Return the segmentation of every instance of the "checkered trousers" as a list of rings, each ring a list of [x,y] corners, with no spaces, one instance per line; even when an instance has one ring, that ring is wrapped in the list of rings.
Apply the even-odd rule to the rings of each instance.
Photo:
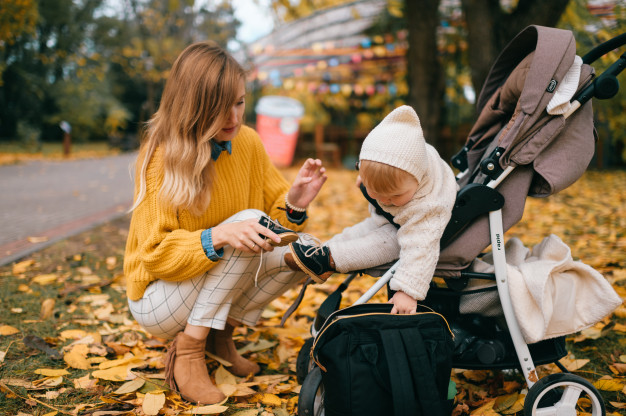
[[[155,281],[148,286],[142,298],[136,301],[129,300],[130,311],[138,323],[154,336],[165,338],[172,338],[188,324],[223,329],[228,317],[249,326],[256,324],[265,306],[302,280],[306,275],[301,272],[294,272],[284,263],[284,254],[289,251],[288,246],[275,248],[272,252],[257,253],[245,253],[226,246],[220,262],[204,274],[181,282]],[[263,212],[251,209],[242,211],[227,219],[224,223],[240,221],[251,218],[260,218]],[[254,280],[258,269],[257,286]]]

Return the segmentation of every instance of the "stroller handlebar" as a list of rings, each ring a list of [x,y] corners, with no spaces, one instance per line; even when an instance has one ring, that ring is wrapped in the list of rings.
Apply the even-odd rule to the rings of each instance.
[[[613,38],[601,44],[594,48],[582,57],[583,63],[588,64],[592,63],[605,54],[626,44],[626,32]]]
[[[619,89],[619,82],[616,76],[626,68],[626,52],[621,55],[619,59],[600,75],[590,84],[573,98],[582,105],[592,98],[602,99],[609,99],[615,96]],[[582,58],[583,63],[590,64],[605,54],[626,44],[626,32],[605,42],[593,49]]]

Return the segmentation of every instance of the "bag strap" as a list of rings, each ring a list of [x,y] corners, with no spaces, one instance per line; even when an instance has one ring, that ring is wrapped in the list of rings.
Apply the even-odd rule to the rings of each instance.
[[[418,328],[406,328],[398,330],[391,329],[380,331],[389,367],[395,415],[417,414],[417,402],[419,402],[423,415],[430,415],[445,416],[436,384],[436,379],[422,338]],[[398,412],[399,408],[403,410]]]
[[[445,416],[443,407],[440,399],[441,395],[437,388],[435,371],[430,363],[430,359],[428,354],[420,332],[418,328],[408,328],[401,331],[401,334],[408,352],[408,356],[412,372],[415,376],[415,385],[419,400],[424,414]]]
[[[411,373],[410,363],[407,358],[407,354],[404,347],[402,338],[399,331],[395,329],[379,330],[381,337],[389,369],[389,375],[395,416],[414,415],[418,415],[417,399]]]

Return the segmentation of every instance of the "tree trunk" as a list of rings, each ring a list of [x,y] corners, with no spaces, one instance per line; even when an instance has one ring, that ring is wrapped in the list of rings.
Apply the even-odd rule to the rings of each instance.
[[[425,0],[421,1],[405,0],[405,15],[408,33],[407,70],[408,74],[409,94],[408,103],[413,106],[419,116],[425,139],[432,145],[437,147],[444,87],[444,76],[439,59],[437,44],[437,28],[439,24],[439,14],[438,10],[439,0]]]
[[[461,0],[462,7],[467,27],[468,48],[470,52],[468,57],[471,70],[472,84],[478,96],[491,67],[502,50],[521,30],[532,24],[543,26],[553,27],[557,24],[567,5],[570,0],[519,0],[516,7],[510,12],[504,11],[500,6],[500,0]]]

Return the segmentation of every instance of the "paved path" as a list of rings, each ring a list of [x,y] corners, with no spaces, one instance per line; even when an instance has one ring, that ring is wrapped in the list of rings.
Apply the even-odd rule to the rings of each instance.
[[[135,161],[136,153],[128,153],[120,155],[102,158],[71,161],[32,161],[14,165],[0,166],[0,265],[7,264],[57,241],[124,214],[132,202],[133,183],[129,173],[129,166]]]

